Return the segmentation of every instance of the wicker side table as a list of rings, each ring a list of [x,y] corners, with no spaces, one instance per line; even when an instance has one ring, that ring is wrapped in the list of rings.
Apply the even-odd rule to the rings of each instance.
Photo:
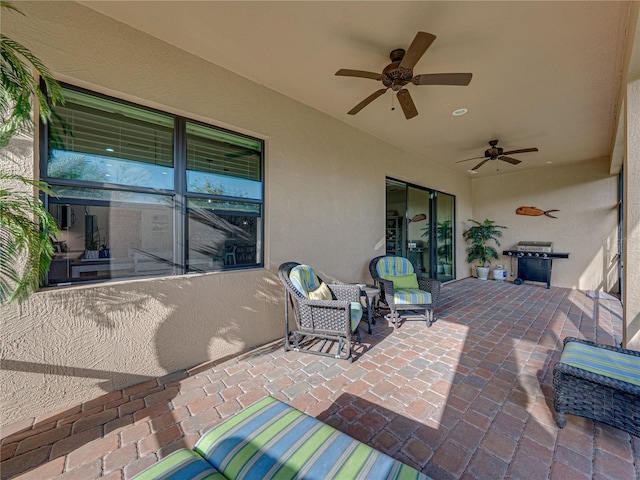
[[[368,324],[368,333],[371,334],[372,330],[371,325],[375,324],[374,311],[374,307],[376,298],[380,293],[381,289],[372,285],[360,283],[356,285],[360,288],[361,295],[365,300],[366,313],[367,315],[366,320]]]

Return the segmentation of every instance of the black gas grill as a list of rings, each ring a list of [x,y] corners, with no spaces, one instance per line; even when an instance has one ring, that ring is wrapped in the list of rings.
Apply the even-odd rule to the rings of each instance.
[[[568,258],[570,253],[553,253],[552,242],[522,241],[517,245],[516,249],[503,251],[503,255],[507,255],[511,257],[516,257],[518,261],[518,276],[513,282],[518,285],[525,281],[545,282],[547,284],[546,289],[550,288],[550,282],[552,267],[552,259],[557,258]]]

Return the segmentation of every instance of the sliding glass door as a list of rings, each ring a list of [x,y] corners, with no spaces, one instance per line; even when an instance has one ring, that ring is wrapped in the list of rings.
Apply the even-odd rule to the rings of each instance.
[[[454,259],[455,196],[388,178],[386,182],[386,254],[407,257],[424,275],[444,281],[455,279]]]
[[[436,242],[436,249],[437,263],[436,269],[437,273],[436,278],[443,281],[451,280],[455,278],[454,271],[454,252],[453,248],[454,230],[454,196],[440,192],[434,192],[437,221],[436,228],[437,235]]]
[[[431,192],[427,190],[422,189],[411,186],[407,186],[407,253],[406,257],[422,272],[431,277],[431,255],[430,240],[431,202]]]

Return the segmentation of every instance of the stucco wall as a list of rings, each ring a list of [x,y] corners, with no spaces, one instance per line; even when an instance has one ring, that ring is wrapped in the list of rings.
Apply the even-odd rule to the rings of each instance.
[[[554,260],[551,281],[552,285],[578,289],[610,291],[617,279],[617,230],[618,178],[608,174],[608,159],[601,159],[574,165],[560,166],[476,179],[472,182],[473,214],[475,220],[481,221],[488,218],[508,227],[503,233],[500,251],[514,247],[519,241],[551,241],[555,252],[570,252],[569,259]],[[521,206],[532,206],[545,210],[556,209],[560,212],[550,213],[558,219],[541,216],[530,216],[516,215],[515,210]],[[512,279],[510,257],[502,256],[494,264],[503,264],[507,270],[508,279]],[[517,272],[517,261],[513,260],[513,270]]]
[[[625,251],[624,310],[625,325],[624,340],[624,347],[640,351],[640,214],[640,78],[634,78],[629,81],[627,85],[626,104],[626,122],[626,148],[624,166],[625,218],[624,225]]]
[[[471,181],[418,155],[405,152],[319,112],[77,4],[62,2],[20,2],[20,9],[27,15],[2,14],[2,32],[27,46],[44,61],[61,80],[135,102],[258,136],[266,140],[265,269],[123,282],[39,292],[26,303],[2,308],[2,424],[73,404],[142,380],[223,357],[283,336],[283,292],[276,275],[277,265],[289,259],[313,265],[325,279],[349,282],[369,280],[368,260],[384,251],[385,175],[456,195],[459,220],[471,217]],[[458,270],[464,269],[464,244],[458,237]],[[33,153],[21,154],[25,165],[34,169],[37,162]]]

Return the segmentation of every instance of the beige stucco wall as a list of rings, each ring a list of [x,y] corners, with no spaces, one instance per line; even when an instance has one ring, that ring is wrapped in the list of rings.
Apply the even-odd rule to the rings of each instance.
[[[503,233],[500,251],[514,247],[520,241],[551,241],[555,252],[570,252],[569,259],[554,260],[551,281],[552,285],[585,290],[611,291],[617,279],[617,213],[618,195],[617,176],[609,175],[608,158],[572,165],[545,168],[484,178],[474,179],[472,186],[473,218],[479,221],[488,218],[508,227]],[[555,219],[544,216],[530,216],[516,215],[515,210],[521,206],[532,206],[545,210],[558,209]],[[505,265],[510,281],[510,257],[500,255],[500,260],[493,263]],[[513,270],[517,270],[517,261],[513,260]]]
[[[385,175],[456,195],[459,220],[471,217],[471,181],[421,156],[405,152],[319,112],[77,4],[61,2],[19,2],[25,16],[2,14],[2,32],[25,44],[44,61],[60,79],[107,94],[258,136],[266,140],[265,269],[112,283],[39,292],[24,304],[1,307],[3,368],[0,374],[3,424],[74,404],[144,379],[218,359],[283,336],[283,293],[275,272],[279,264],[289,259],[313,265],[325,279],[349,282],[369,280],[368,260],[384,251]],[[22,160],[29,170],[37,163],[33,155],[22,153]],[[458,237],[459,270],[464,268],[464,245]]]
[[[625,106],[626,144],[624,167],[624,202],[625,206],[624,235],[625,240],[624,247],[625,269],[623,306],[625,322],[624,346],[631,349],[640,350],[640,221],[640,78],[635,78],[628,81]]]

